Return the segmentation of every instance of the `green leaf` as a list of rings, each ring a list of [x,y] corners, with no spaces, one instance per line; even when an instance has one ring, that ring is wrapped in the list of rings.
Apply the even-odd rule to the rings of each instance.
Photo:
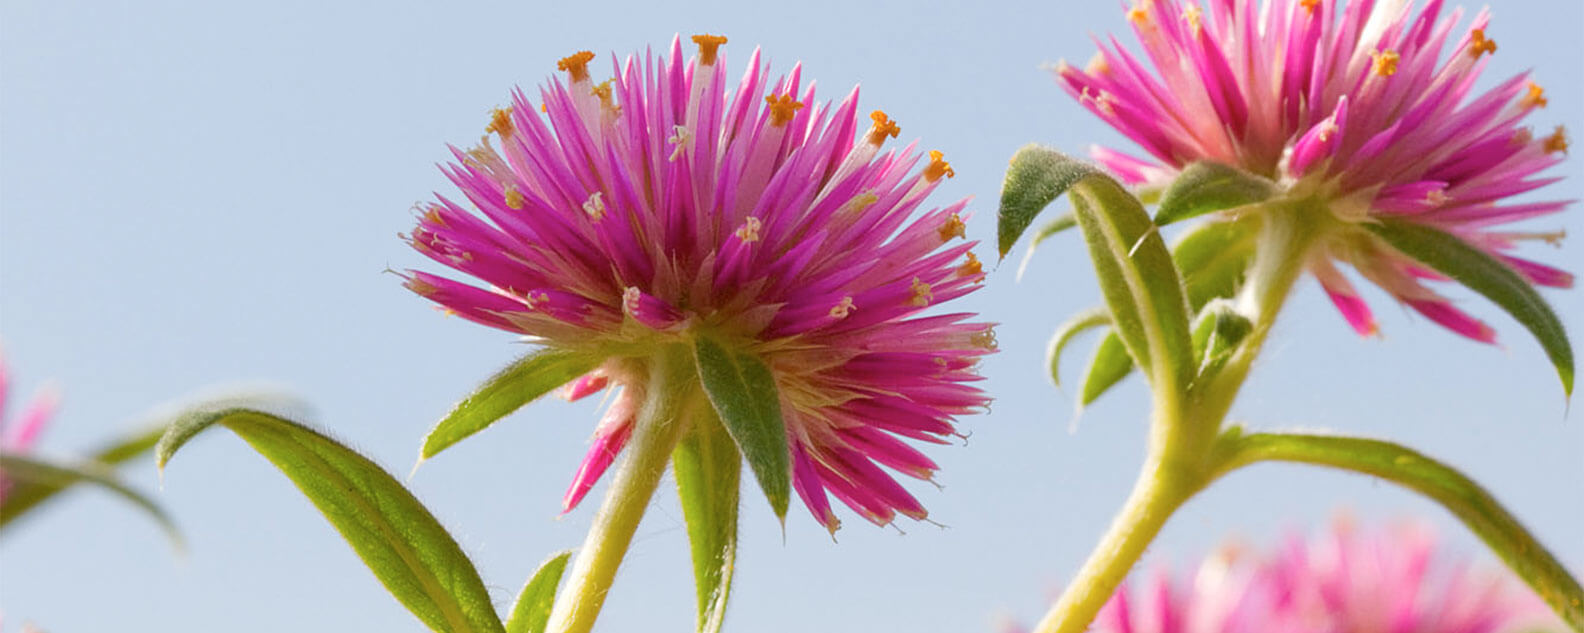
[[[0,506],[0,528],[68,488],[82,479],[67,478],[49,481],[35,481],[31,482],[13,481],[11,488],[6,494],[4,504]],[[148,452],[163,434],[165,425],[161,425],[136,432],[112,442],[95,453],[88,461],[104,466],[117,465]]]
[[[1144,369],[1156,389],[1181,393],[1192,378],[1193,359],[1187,303],[1175,264],[1160,235],[1139,202],[1116,181],[1102,174],[1082,179],[1073,186],[1071,198],[1117,333],[1136,364]]]
[[[1052,381],[1059,387],[1061,383],[1059,367],[1062,353],[1068,343],[1079,334],[1090,329],[1110,324],[1109,310],[1102,306],[1086,310],[1075,315],[1058,327],[1049,344],[1047,354],[1047,360]]]
[[[545,633],[558,586],[572,552],[563,550],[544,561],[523,588],[520,593],[505,626],[505,633]]]
[[[1116,333],[1112,332],[1103,339],[1096,349],[1084,379],[1080,402],[1084,406],[1089,405],[1128,375],[1134,368],[1133,360],[1129,355],[1126,347]]]
[[[1213,299],[1234,297],[1241,284],[1253,256],[1255,239],[1254,223],[1238,221],[1213,221],[1199,224],[1180,237],[1172,249],[1173,260],[1183,276],[1184,289],[1191,309],[1197,312]]]
[[[1219,299],[1209,304],[1200,312],[1193,335],[1195,357],[1199,359],[1195,382],[1202,383],[1217,374],[1248,335],[1253,329],[1252,321],[1238,312],[1229,300]]]
[[[445,632],[500,633],[504,631],[476,569],[448,532],[402,484],[369,459],[317,431],[278,416],[252,409],[228,407],[193,411],[172,424],[156,447],[157,463],[162,470],[173,454],[195,435],[217,424],[232,430],[276,466],[301,490],[336,528],[373,573],[396,598],[432,630]]]
[[[716,633],[722,626],[734,570],[738,531],[739,483],[742,458],[732,438],[712,411],[704,411],[696,415],[689,429],[673,453],[672,462],[690,543],[697,595],[697,628],[700,632]]]
[[[1564,328],[1557,316],[1528,280],[1499,260],[1449,233],[1413,222],[1388,219],[1365,226],[1396,249],[1436,271],[1461,283],[1500,306],[1531,332],[1541,344],[1556,369],[1567,395],[1571,395],[1575,371],[1573,353]]]
[[[1079,181],[1090,176],[1102,173],[1098,168],[1074,159],[1054,150],[1031,144],[1019,150],[1012,158],[1003,185],[998,216],[998,251],[1003,259],[1038,214],[1056,198]]]
[[[599,364],[599,359],[586,354],[546,348],[530,353],[502,370],[484,382],[476,391],[460,402],[425,437],[421,450],[420,460],[428,459],[461,440],[489,426],[501,418],[545,394],[589,372]]]
[[[1163,193],[1154,220],[1157,225],[1163,226],[1212,212],[1230,209],[1264,201],[1280,193],[1280,188],[1270,180],[1234,167],[1212,162],[1196,162],[1184,168]]]
[[[103,464],[91,462],[76,464],[55,463],[30,456],[0,451],[0,471],[19,488],[34,487],[45,489],[61,490],[80,482],[95,484],[113,493],[143,510],[153,518],[166,533],[178,549],[182,549],[182,538],[170,517],[148,497],[122,484],[111,470]],[[13,509],[10,498],[0,505],[0,523],[7,522],[25,509]]]
[[[728,349],[704,334],[695,340],[695,357],[702,386],[725,428],[743,454],[777,516],[784,520],[790,497],[790,455],[777,386],[768,367],[755,355]]]

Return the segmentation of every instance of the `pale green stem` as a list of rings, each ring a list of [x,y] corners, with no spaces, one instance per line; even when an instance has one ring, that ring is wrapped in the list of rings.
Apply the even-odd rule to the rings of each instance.
[[[638,414],[633,433],[626,449],[627,455],[612,481],[606,497],[576,558],[568,580],[554,604],[547,630],[560,633],[586,633],[592,629],[627,549],[686,426],[685,410],[698,399],[696,373],[691,356],[685,347],[678,346],[658,353],[651,361],[644,402]]]
[[[1086,629],[1178,507],[1212,480],[1210,451],[1224,418],[1293,286],[1303,273],[1306,260],[1330,216],[1328,210],[1308,201],[1282,201],[1281,206],[1258,214],[1262,225],[1254,261],[1239,299],[1239,309],[1255,323],[1252,331],[1212,381],[1192,388],[1189,394],[1156,393],[1148,456],[1134,490],[1100,542],[1054,606],[1034,629],[1035,633],[1078,633]]]
[[[1218,444],[1212,478],[1259,461],[1283,461],[1320,465],[1372,475],[1391,481],[1433,499],[1459,518],[1541,596],[1574,631],[1584,632],[1584,589],[1537,539],[1487,491],[1460,472],[1425,455],[1393,443],[1369,439],[1319,435],[1260,433],[1244,436],[1229,431]]]

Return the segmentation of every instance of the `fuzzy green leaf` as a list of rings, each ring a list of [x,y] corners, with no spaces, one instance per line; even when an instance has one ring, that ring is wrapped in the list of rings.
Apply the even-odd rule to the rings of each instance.
[[[173,454],[195,435],[217,424],[232,430],[282,471],[319,509],[390,592],[431,630],[452,633],[504,633],[478,572],[448,532],[404,486],[374,462],[321,433],[276,415],[246,408],[221,408],[195,411],[174,422],[156,447],[157,463],[162,470]]]
[[[0,451],[0,472],[4,472],[6,479],[20,488],[34,487],[40,489],[62,490],[77,483],[94,484],[113,493],[149,514],[167,534],[178,549],[182,549],[182,538],[174,523],[162,509],[145,495],[124,485],[106,465],[94,462],[71,464],[56,463],[30,456]],[[12,501],[8,498],[5,504],[0,505],[0,523],[7,522],[21,512],[12,508]]]
[[[1114,332],[1110,332],[1096,348],[1083,380],[1080,402],[1083,406],[1089,405],[1131,373],[1134,367],[1134,363],[1120,337]]]
[[[543,562],[520,592],[505,627],[505,633],[545,633],[559,583],[571,555],[571,551],[561,551]]]
[[[1110,321],[1109,310],[1102,306],[1083,311],[1070,318],[1058,327],[1049,344],[1047,352],[1047,359],[1053,383],[1059,387],[1061,383],[1059,367],[1062,353],[1069,342],[1079,334],[1093,328],[1108,325]]]
[[[1057,151],[1031,144],[1019,150],[1012,158],[1003,185],[998,216],[998,252],[1003,259],[1040,212],[1065,191],[1084,178],[1102,173],[1098,168],[1067,156]]]
[[[777,386],[769,368],[755,355],[730,349],[702,334],[695,341],[695,357],[702,386],[721,421],[748,463],[777,516],[784,521],[790,498],[791,459]]]
[[[47,481],[13,481],[10,490],[6,493],[4,504],[0,506],[0,528],[80,481],[80,478],[66,478]],[[151,450],[164,431],[165,425],[161,425],[135,432],[112,442],[95,453],[89,461],[106,467],[117,465],[146,453]]]
[[[1562,323],[1531,283],[1506,264],[1452,234],[1417,223],[1389,219],[1365,225],[1397,250],[1472,289],[1498,305],[1532,333],[1540,343],[1555,367],[1567,395],[1572,395],[1575,368],[1572,350]]]
[[[1254,174],[1223,164],[1211,162],[1196,162],[1186,167],[1163,192],[1154,220],[1157,225],[1163,226],[1212,212],[1230,209],[1267,200],[1280,192],[1280,188],[1272,181]]]
[[[456,405],[425,437],[421,449],[420,460],[427,459],[471,435],[480,431],[532,401],[594,369],[600,361],[589,355],[553,349],[542,349],[527,355],[508,366],[487,380],[473,393]]]
[[[1177,269],[1158,231],[1138,201],[1109,176],[1097,175],[1083,179],[1073,186],[1071,198],[1117,333],[1136,364],[1144,369],[1155,388],[1181,392],[1192,378],[1193,359],[1187,303]]]
[[[1253,256],[1255,230],[1252,223],[1235,221],[1215,221],[1200,224],[1179,238],[1172,248],[1173,259],[1183,276],[1184,289],[1191,309],[1196,312],[1213,299],[1233,297],[1240,286]]]
[[[711,410],[695,416],[689,429],[673,453],[672,463],[691,548],[697,595],[697,630],[703,633],[717,633],[722,626],[734,571],[738,531],[739,483],[742,458],[732,438]]]

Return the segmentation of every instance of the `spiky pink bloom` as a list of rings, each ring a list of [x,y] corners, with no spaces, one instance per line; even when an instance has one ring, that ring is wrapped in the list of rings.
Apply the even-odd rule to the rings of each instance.
[[[1136,184],[1163,184],[1189,163],[1207,160],[1235,166],[1287,184],[1294,195],[1322,197],[1340,220],[1354,224],[1389,215],[1448,231],[1504,260],[1536,285],[1571,287],[1571,273],[1506,254],[1517,242],[1534,239],[1556,242],[1561,234],[1500,231],[1499,225],[1560,211],[1572,201],[1512,202],[1507,199],[1556,181],[1536,175],[1560,161],[1568,143],[1563,128],[1541,138],[1520,124],[1529,113],[1548,104],[1543,91],[1525,72],[1480,94],[1473,85],[1497,46],[1488,35],[1489,15],[1483,10],[1454,38],[1461,8],[1441,20],[1442,1],[1432,0],[1416,13],[1412,2],[1363,0],[1346,3],[1339,11],[1334,0],[1210,0],[1208,9],[1175,0],[1141,0],[1126,13],[1148,60],[1141,60],[1112,38],[1085,70],[1063,64],[1057,71],[1060,84],[1090,110],[1137,143],[1153,157],[1145,159],[1098,147],[1093,155],[1118,175]],[[1495,332],[1423,285],[1422,281],[1442,279],[1363,231],[1342,234],[1321,247],[1309,266],[1355,331],[1368,335],[1377,330],[1370,310],[1333,262],[1339,259],[1425,317],[1460,334],[1488,343]]]
[[[820,523],[837,528],[828,493],[878,525],[901,515],[922,519],[926,510],[885,469],[928,480],[937,465],[904,439],[939,443],[954,433],[953,418],[987,404],[973,368],[995,345],[990,326],[961,313],[922,316],[925,310],[973,291],[985,276],[964,235],[964,202],[918,212],[928,194],[953,171],[936,151],[923,166],[915,148],[881,152],[882,144],[900,130],[883,112],[860,116],[856,89],[838,105],[816,103],[812,86],[802,87],[799,67],[773,83],[756,50],[736,87],[728,84],[721,37],[698,36],[699,55],[687,59],[678,38],[663,59],[650,53],[614,61],[610,81],[593,80],[586,51],[560,61],[566,80],[552,80],[539,91],[537,106],[519,89],[508,108],[497,110],[478,149],[453,149],[454,161],[443,169],[467,200],[426,203],[409,243],[420,252],[483,283],[482,287],[414,270],[405,285],[465,319],[532,337],[541,344],[605,358],[599,370],[567,386],[567,397],[583,397],[611,385],[624,387],[595,432],[592,448],[564,501],[568,509],[577,504],[630,438],[643,387],[642,362],[659,346],[684,340],[701,328],[728,338],[770,365],[782,397],[795,489]]]
[[[1435,537],[1427,528],[1410,524],[1364,532],[1341,523],[1331,531],[1309,539],[1295,537],[1266,552],[1230,544],[1201,562],[1193,573],[1176,579],[1163,570],[1153,574],[1141,592],[1122,586],[1098,616],[1091,630],[1099,633],[1355,633],[1376,631],[1402,633],[1533,633],[1565,630],[1537,596],[1503,569],[1475,569],[1438,551]]]
[[[14,423],[6,414],[9,403],[10,377],[3,355],[0,355],[0,451],[19,454],[28,452],[58,407],[58,398],[55,391],[48,389],[41,390],[24,407]],[[0,470],[0,503],[4,502],[12,483],[4,472]]]

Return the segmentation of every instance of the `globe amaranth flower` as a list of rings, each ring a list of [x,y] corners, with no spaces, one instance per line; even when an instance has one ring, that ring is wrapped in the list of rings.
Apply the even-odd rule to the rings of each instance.
[[[527,336],[546,346],[604,358],[599,368],[565,387],[571,399],[621,386],[595,433],[593,445],[564,500],[568,509],[577,504],[630,438],[646,376],[635,368],[658,348],[704,330],[727,338],[769,365],[781,396],[795,489],[818,521],[833,531],[838,524],[828,494],[879,525],[900,514],[922,520],[927,512],[886,470],[929,480],[937,465],[905,440],[941,443],[954,433],[954,418],[986,405],[987,397],[972,384],[978,359],[995,348],[992,328],[964,313],[921,315],[928,309],[973,291],[985,276],[964,234],[965,201],[920,212],[927,195],[954,171],[938,152],[882,150],[899,126],[884,113],[860,114],[856,89],[838,104],[818,103],[796,67],[774,82],[755,51],[735,88],[727,80],[722,36],[693,36],[699,52],[688,59],[678,38],[664,58],[649,54],[613,61],[611,79],[595,81],[588,51],[559,61],[566,78],[547,83],[535,103],[519,89],[508,106],[494,112],[480,147],[453,150],[455,161],[443,169],[467,200],[426,203],[409,243],[432,259],[480,281],[483,287],[423,272],[409,272],[406,286],[464,319]]]
[[[1063,64],[1057,71],[1060,84],[1090,110],[1145,149],[1149,159],[1097,147],[1094,157],[1120,176],[1136,184],[1162,184],[1191,162],[1212,160],[1280,181],[1294,197],[1317,197],[1348,227],[1320,245],[1307,264],[1355,331],[1368,335],[1378,329],[1369,308],[1333,262],[1342,261],[1422,315],[1460,334],[1486,342],[1495,340],[1492,328],[1456,308],[1421,282],[1442,279],[1359,228],[1359,223],[1390,217],[1442,229],[1502,259],[1535,285],[1571,287],[1572,274],[1505,253],[1519,242],[1537,239],[1555,243],[1561,234],[1501,230],[1500,225],[1560,211],[1568,201],[1510,202],[1510,198],[1558,180],[1536,175],[1560,161],[1569,144],[1564,129],[1540,135],[1521,125],[1528,113],[1548,105],[1544,90],[1524,73],[1479,93],[1473,85],[1497,48],[1486,11],[1459,30],[1460,8],[1441,20],[1442,2],[1433,0],[1415,13],[1412,2],[1360,0],[1338,8],[1333,0],[1210,0],[1206,8],[1173,0],[1141,0],[1126,12],[1147,60],[1138,58],[1113,38],[1084,70]]]
[[[2,354],[0,357],[0,452],[13,453],[27,453],[58,407],[58,397],[55,391],[48,389],[41,390],[22,408],[20,413],[14,421],[7,415],[7,408],[10,404],[10,376]],[[13,483],[0,470],[0,503],[3,503]]]
[[[1163,570],[1155,572],[1138,592],[1122,586],[1099,614],[1091,630],[1100,633],[1302,633],[1389,631],[1400,633],[1533,633],[1564,630],[1540,599],[1503,570],[1475,569],[1440,552],[1429,528],[1407,524],[1364,532],[1343,522],[1330,531],[1307,540],[1298,536],[1266,552],[1235,544],[1225,546],[1207,558],[1188,577],[1174,578]]]

